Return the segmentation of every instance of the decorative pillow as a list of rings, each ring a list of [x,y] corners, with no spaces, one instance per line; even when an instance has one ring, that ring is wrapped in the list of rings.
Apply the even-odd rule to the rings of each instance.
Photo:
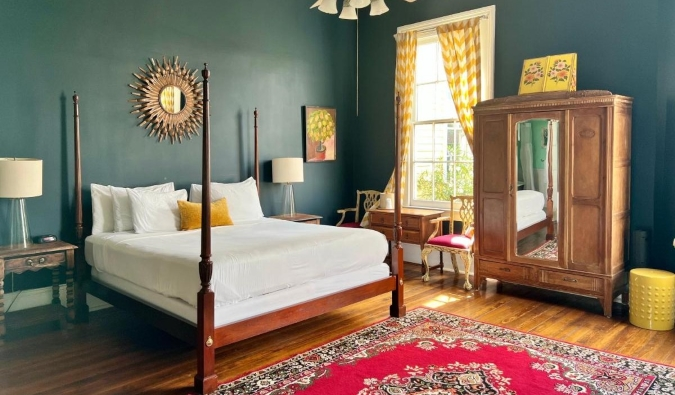
[[[202,213],[202,204],[185,201],[177,201],[180,214],[180,230],[185,230],[198,229],[201,227]],[[224,198],[211,203],[211,227],[233,225],[233,221],[230,217],[228,207],[227,200]]]
[[[241,221],[260,219],[264,217],[260,203],[255,179],[251,177],[242,182],[225,184],[223,183],[211,183],[211,202],[226,198],[231,218],[234,223]],[[192,183],[190,197],[190,201],[198,203],[202,202],[202,185]]]
[[[134,230],[132,216],[132,209],[128,191],[133,188],[125,188],[110,186],[110,190],[112,198],[112,203],[114,222],[114,232],[130,231]],[[134,188],[132,190],[141,191],[164,192],[170,192],[174,191],[174,182],[160,184],[151,186]]]
[[[170,231],[178,231],[180,224],[180,216],[178,206],[178,200],[187,200],[187,190],[181,190],[170,192],[161,192],[141,191],[134,189],[129,189],[128,195],[131,202],[133,227],[136,233],[148,233]]]
[[[114,228],[113,205],[112,196],[110,191],[110,187],[92,183],[91,186],[92,212],[93,219],[92,234],[96,234],[106,232],[113,232]]]

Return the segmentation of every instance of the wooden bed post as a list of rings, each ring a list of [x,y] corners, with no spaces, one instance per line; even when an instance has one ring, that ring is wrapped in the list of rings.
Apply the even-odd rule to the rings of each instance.
[[[75,191],[74,195],[76,244],[78,248],[75,252],[75,312],[77,322],[88,322],[88,317],[89,309],[86,300],[86,293],[83,286],[87,276],[88,267],[84,259],[84,238],[83,221],[81,167],[80,133],[79,120],[79,97],[75,91],[73,96],[74,120],[74,139]]]
[[[255,107],[254,114],[254,162],[255,160],[254,176],[256,180],[256,185],[259,195],[260,193],[260,181],[259,156],[259,152],[258,135],[259,137],[258,128],[258,111]]]
[[[394,189],[395,198],[394,227],[393,232],[395,245],[391,255],[391,264],[392,274],[396,276],[396,289],[392,291],[392,303],[390,307],[390,315],[393,317],[403,317],[406,313],[406,307],[404,303],[404,271],[403,248],[401,243],[402,235],[401,204],[401,184],[400,180],[401,172],[400,143],[401,144],[400,106],[401,100],[400,96],[397,92],[395,104],[395,156]]]
[[[548,221],[546,239],[549,240],[553,240],[556,236],[554,231],[553,216],[553,176],[552,171],[553,163],[552,159],[553,133],[552,121],[548,121],[548,128],[547,156],[548,166],[547,173],[548,181],[546,207],[546,215]]]
[[[211,260],[211,210],[210,185],[211,181],[210,156],[209,89],[209,80],[210,73],[205,62],[202,73],[203,79],[203,142],[202,165],[202,218],[201,241],[201,260],[199,264],[199,273],[201,284],[201,288],[198,295],[197,313],[198,317],[197,328],[197,373],[194,378],[195,390],[202,394],[213,393],[217,387],[217,376],[215,372],[215,349],[214,304],[215,296],[210,287],[211,283],[213,264]]]

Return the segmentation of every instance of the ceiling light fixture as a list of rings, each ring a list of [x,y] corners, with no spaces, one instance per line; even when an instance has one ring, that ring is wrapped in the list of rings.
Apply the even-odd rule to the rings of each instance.
[[[342,11],[338,17],[342,19],[357,20],[358,18],[356,9],[364,8],[370,5],[371,9],[369,14],[372,16],[380,15],[386,13],[389,9],[383,0],[343,0]],[[338,14],[337,3],[340,0],[318,0],[309,8],[317,8],[324,13],[333,14]],[[413,2],[417,0],[404,0],[408,2]]]

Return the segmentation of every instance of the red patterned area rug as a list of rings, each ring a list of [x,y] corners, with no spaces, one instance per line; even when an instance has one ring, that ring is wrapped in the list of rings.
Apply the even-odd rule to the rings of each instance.
[[[479,322],[419,307],[400,320],[392,318],[276,364],[221,385],[217,394],[266,394],[270,395],[305,394],[331,395],[335,394],[384,395],[420,394],[429,395],[452,394],[517,394],[532,395],[555,394],[675,394],[675,368],[616,355]]]
[[[558,245],[557,240],[553,239],[555,240],[550,240],[545,242],[545,243],[526,255],[528,257],[540,259],[557,260],[558,254]]]

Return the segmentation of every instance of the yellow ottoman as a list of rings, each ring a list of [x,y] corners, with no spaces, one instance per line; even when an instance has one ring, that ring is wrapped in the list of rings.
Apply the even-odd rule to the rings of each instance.
[[[675,274],[662,270],[643,268],[638,268],[630,270],[629,285],[629,313],[630,323],[641,328],[656,330],[671,330],[675,325]]]

